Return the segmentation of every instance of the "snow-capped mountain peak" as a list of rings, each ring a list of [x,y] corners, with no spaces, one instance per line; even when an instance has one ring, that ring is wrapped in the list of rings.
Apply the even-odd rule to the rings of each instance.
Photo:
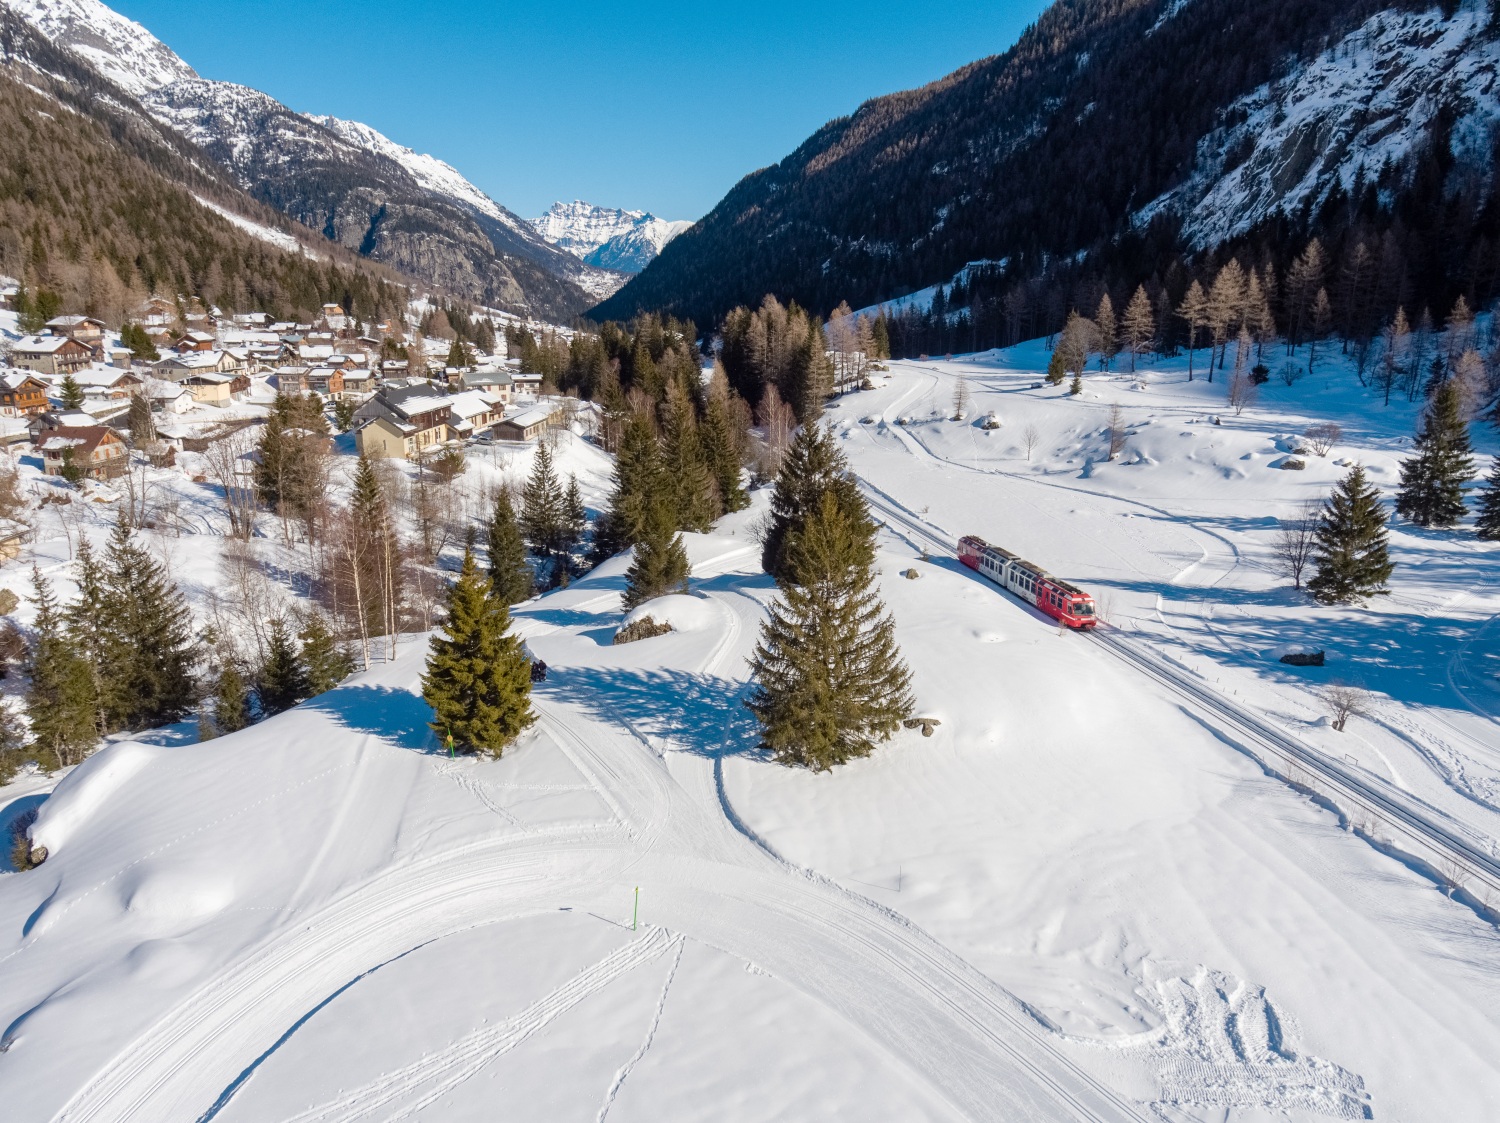
[[[195,70],[138,23],[110,9],[98,0],[0,0],[49,39],[81,56],[111,82],[139,98],[176,81],[197,76]]]
[[[693,222],[662,220],[645,211],[602,207],[579,200],[571,202],[557,202],[531,224],[545,240],[597,267],[625,272],[639,272],[675,237],[692,226]]]

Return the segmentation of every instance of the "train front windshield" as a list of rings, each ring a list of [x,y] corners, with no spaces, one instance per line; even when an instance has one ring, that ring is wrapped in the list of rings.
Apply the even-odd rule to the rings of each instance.
[[[1072,607],[1073,614],[1083,617],[1092,617],[1094,614],[1094,609],[1092,605],[1081,603],[1075,603]]]

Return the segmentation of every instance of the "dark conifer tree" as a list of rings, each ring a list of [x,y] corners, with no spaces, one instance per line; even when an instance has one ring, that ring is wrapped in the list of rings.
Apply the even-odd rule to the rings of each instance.
[[[46,766],[78,764],[98,741],[97,706],[93,679],[88,665],[65,630],[62,617],[50,585],[37,567],[33,567],[34,600],[37,606],[35,633],[27,668],[30,680],[26,703],[33,745]]]
[[[525,546],[511,502],[508,488],[503,488],[496,494],[494,511],[488,526],[488,567],[493,593],[507,607],[528,599],[535,591],[534,573],[527,559]]]
[[[787,539],[784,576],[778,577],[779,601],[773,604],[751,661],[755,688],[746,703],[761,723],[761,739],[781,763],[822,771],[872,752],[876,741],[885,741],[911,712],[910,674],[897,649],[894,626],[876,590],[873,562],[873,525],[862,511],[852,518],[832,492],[825,492],[814,510]]]
[[[659,448],[651,418],[641,413],[631,415],[623,430],[614,470],[615,485],[609,510],[596,529],[593,553],[595,561],[601,561],[634,545],[643,536],[647,498],[658,489],[661,470]]]
[[[307,671],[283,621],[279,618],[271,620],[266,657],[258,676],[256,692],[262,713],[268,716],[283,712],[309,696]]]
[[[819,507],[824,494],[833,494],[848,518],[855,523],[869,523],[867,508],[845,458],[828,429],[818,424],[800,429],[788,449],[777,477],[770,507],[770,521],[763,541],[762,562],[764,570],[779,579],[788,574],[784,564],[786,543],[790,534],[800,529],[808,514]],[[868,536],[870,556],[867,561],[873,562],[873,537]]]
[[[59,387],[59,394],[61,405],[67,410],[78,410],[82,408],[85,398],[83,391],[71,373],[65,375]]]
[[[554,469],[551,452],[545,443],[539,443],[535,453],[532,470],[523,492],[523,507],[520,517],[521,530],[527,542],[535,553],[549,556],[557,551],[561,540],[564,517],[564,501],[559,480]]]
[[[1465,516],[1464,487],[1475,475],[1467,424],[1464,419],[1461,392],[1455,380],[1449,379],[1439,388],[1426,411],[1414,443],[1416,455],[1401,464],[1401,480],[1396,499],[1396,512],[1419,526],[1450,528]]]
[[[193,669],[195,660],[191,613],[181,591],[169,580],[161,564],[133,539],[131,528],[119,522],[111,536],[104,563],[105,619],[109,622],[103,639],[100,681],[104,712],[111,729],[145,729],[176,720],[189,710],[195,699]]]
[[[677,520],[679,528],[701,532],[709,530],[719,513],[719,497],[700,441],[693,403],[676,382],[668,386],[663,412],[662,464],[665,473],[664,480],[676,493]]]
[[[749,500],[742,483],[742,469],[739,438],[735,427],[728,387],[717,387],[709,396],[703,424],[701,428],[705,455],[717,489],[722,511],[729,512],[741,510],[748,506]]]
[[[1381,508],[1378,490],[1368,483],[1362,466],[1356,465],[1336,487],[1326,504],[1319,523],[1314,558],[1316,573],[1307,587],[1314,597],[1324,604],[1347,603],[1388,592],[1386,584],[1393,570],[1388,554],[1385,515]]]
[[[634,554],[626,575],[624,607],[629,610],[648,600],[671,593],[687,593],[690,567],[682,539],[677,529],[674,498],[670,492],[662,487],[645,498],[645,517],[642,537],[634,544]]]
[[[1481,495],[1479,511],[1476,520],[1476,532],[1480,538],[1492,541],[1500,541],[1500,455],[1494,461],[1484,489]]]
[[[347,649],[335,639],[321,615],[313,612],[307,619],[299,634],[301,645],[301,662],[306,674],[306,697],[313,697],[331,690],[352,673],[353,661]]]
[[[488,753],[495,758],[536,720],[530,706],[530,665],[520,641],[511,631],[508,610],[478,570],[472,553],[466,553],[460,575],[447,594],[447,617],[440,632],[433,637],[423,682],[423,697],[435,712],[431,727],[443,742],[450,740],[456,750]]]
[[[250,723],[248,691],[243,677],[232,659],[226,659],[215,680],[212,728],[217,735],[225,735],[246,728]]]
[[[72,647],[88,666],[94,694],[97,727],[102,733],[111,727],[103,710],[103,671],[105,660],[105,642],[109,632],[108,612],[109,608],[104,571],[88,537],[82,536],[76,553],[75,576],[78,587],[78,597],[61,612]]]
[[[576,475],[570,475],[569,484],[565,492],[563,508],[563,523],[564,553],[570,553],[582,539],[587,527],[587,512],[581,494]]]

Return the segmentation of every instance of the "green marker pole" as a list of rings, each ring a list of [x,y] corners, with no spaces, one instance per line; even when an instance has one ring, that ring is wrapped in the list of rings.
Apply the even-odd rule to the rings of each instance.
[[[639,887],[635,887],[635,903],[632,924],[632,931],[637,930],[639,905]]]
[[[450,754],[450,759],[454,759],[454,743],[450,731],[447,735],[447,744]]]

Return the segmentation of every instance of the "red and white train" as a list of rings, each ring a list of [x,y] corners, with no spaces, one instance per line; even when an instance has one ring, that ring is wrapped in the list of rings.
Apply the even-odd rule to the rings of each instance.
[[[1049,575],[1038,567],[1001,548],[989,544],[975,536],[965,536],[959,540],[958,557],[961,562],[1068,627],[1079,629],[1094,628],[1098,623],[1092,596],[1077,587]]]

